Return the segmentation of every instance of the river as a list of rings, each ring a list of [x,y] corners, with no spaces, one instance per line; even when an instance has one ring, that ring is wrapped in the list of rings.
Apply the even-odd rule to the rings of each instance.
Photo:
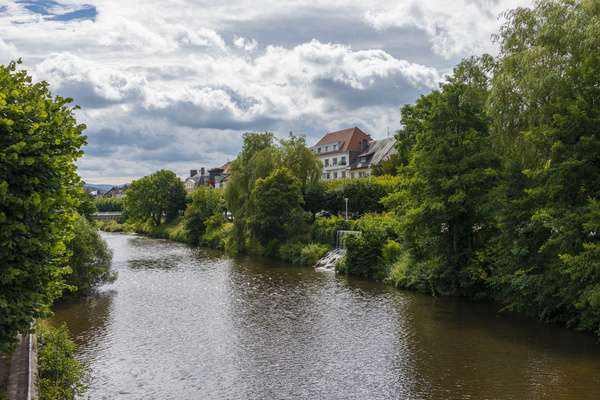
[[[90,399],[515,399],[594,399],[600,397],[600,348],[595,335],[573,331],[509,313],[499,313],[495,305],[451,298],[435,298],[422,294],[398,290],[388,285],[338,275],[330,271],[295,266],[263,257],[229,257],[220,252],[130,234],[101,233],[114,252],[114,268],[120,273],[116,283],[101,288],[95,296],[57,305],[48,324],[57,326],[66,321],[75,341],[77,358],[88,361],[94,373],[89,393]]]

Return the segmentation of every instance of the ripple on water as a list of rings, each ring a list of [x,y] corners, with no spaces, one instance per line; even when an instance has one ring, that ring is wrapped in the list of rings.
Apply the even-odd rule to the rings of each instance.
[[[220,253],[133,235],[103,234],[115,254],[115,266],[119,271],[119,281],[103,289],[94,297],[58,307],[52,324],[66,320],[76,339],[78,354],[91,363],[95,375],[90,393],[91,399],[272,399],[348,399],[491,398],[514,399],[537,398],[570,399],[593,398],[600,389],[600,353],[592,337],[507,314],[497,316],[494,306],[398,291],[385,285],[255,257],[229,258]]]

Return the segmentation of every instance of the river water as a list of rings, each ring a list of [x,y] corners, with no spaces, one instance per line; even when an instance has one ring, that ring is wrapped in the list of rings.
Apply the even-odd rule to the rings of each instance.
[[[230,258],[223,253],[130,234],[102,233],[114,253],[114,267],[119,273],[117,283],[103,287],[92,297],[56,306],[49,325],[57,326],[66,321],[76,343],[78,357],[89,362],[94,374],[89,393],[91,399],[470,399],[597,399],[600,395],[600,347],[594,335],[572,331],[512,314],[499,313],[494,305],[449,298],[436,298],[308,267],[300,267],[259,257]]]

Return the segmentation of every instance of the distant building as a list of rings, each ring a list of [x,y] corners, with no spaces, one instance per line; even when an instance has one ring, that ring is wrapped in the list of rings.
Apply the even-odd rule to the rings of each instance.
[[[211,186],[217,188],[224,188],[229,177],[229,162],[220,167],[211,169],[207,171],[203,168],[199,170],[190,170],[190,175],[184,182],[184,184],[186,191],[191,192],[202,186]]]
[[[356,127],[326,134],[316,145],[311,148],[319,157],[323,164],[322,179],[326,180],[335,179],[344,179],[349,178],[347,168],[359,154],[365,150],[365,143],[372,141],[371,137]]]
[[[200,171],[196,170],[190,170],[190,177],[186,178],[184,182],[184,186],[187,192],[192,192],[199,187],[204,186],[208,176],[205,172],[205,168],[201,168]]]
[[[109,197],[116,198],[124,197],[129,186],[130,185],[124,185],[120,187],[114,186],[106,193],[105,197]]]

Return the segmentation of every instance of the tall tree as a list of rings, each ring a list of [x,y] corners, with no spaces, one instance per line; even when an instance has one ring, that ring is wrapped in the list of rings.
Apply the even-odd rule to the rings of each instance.
[[[304,212],[301,207],[303,200],[300,180],[293,175],[289,169],[283,167],[276,170],[267,177],[256,181],[252,194],[258,212],[248,219],[248,231],[261,245],[267,249],[267,253],[273,254],[281,242],[302,232],[305,225]]]
[[[489,218],[483,211],[483,206],[487,201],[487,194],[493,186],[497,175],[497,160],[488,149],[489,121],[483,110],[487,86],[487,82],[472,79],[473,75],[480,75],[482,60],[473,59],[465,61],[455,69],[455,75],[442,85],[441,89],[419,99],[414,106],[403,106],[402,124],[415,135],[415,143],[406,166],[400,168],[401,181],[399,191],[391,195],[384,201],[388,207],[393,207],[402,218],[405,239],[414,261],[430,264],[431,286],[437,291],[451,291],[456,294],[467,294],[472,290],[475,255],[483,246],[487,231],[490,227]]]
[[[529,311],[549,320],[581,325],[580,312],[590,307],[590,303],[572,301],[587,285],[587,279],[572,279],[582,274],[566,273],[582,266],[577,260],[586,243],[588,249],[596,245],[600,237],[585,227],[586,223],[594,218],[594,202],[600,194],[600,52],[600,2],[587,0],[547,0],[536,2],[534,9],[520,8],[507,13],[507,20],[498,37],[501,49],[494,75],[488,108],[494,124],[493,137],[495,145],[504,155],[512,184],[506,186],[502,223],[503,231],[498,267],[494,282],[499,293],[515,308]],[[595,325],[600,328],[600,320],[596,316]]]
[[[72,222],[76,215],[78,178],[73,162],[82,155],[81,147],[86,144],[86,137],[82,134],[86,126],[77,124],[72,111],[78,107],[70,108],[71,98],[52,97],[45,82],[34,83],[25,71],[17,71],[16,66],[21,62],[13,62],[6,66],[0,67],[0,349],[6,349],[5,344],[14,343],[17,332],[27,333],[33,319],[46,317],[49,313],[48,307],[56,297],[60,296],[64,287],[62,276],[68,270],[63,266],[66,259],[65,244],[72,235]]]
[[[317,156],[307,147],[304,136],[295,136],[291,132],[288,138],[277,142],[273,134],[268,132],[258,133],[244,133],[244,144],[242,150],[236,159],[230,164],[230,171],[232,175],[227,185],[225,196],[227,206],[234,216],[234,224],[231,250],[236,251],[240,250],[245,243],[247,230],[247,221],[258,212],[254,198],[253,189],[258,179],[267,177],[274,171],[282,167],[288,168],[294,177],[300,180],[302,188],[308,187],[319,179],[321,168],[321,163]]]

